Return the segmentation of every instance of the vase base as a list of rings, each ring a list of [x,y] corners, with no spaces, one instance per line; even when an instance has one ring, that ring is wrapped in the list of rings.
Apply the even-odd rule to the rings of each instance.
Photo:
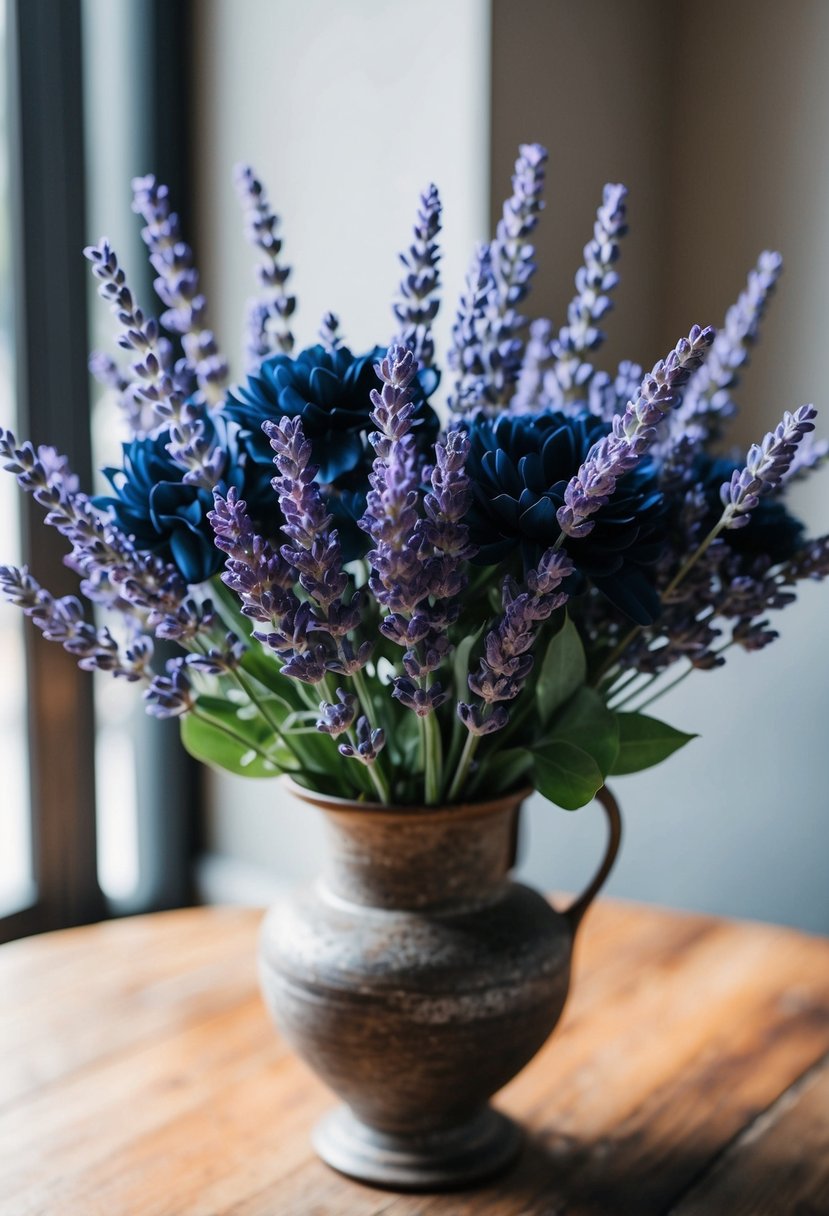
[[[468,1122],[455,1128],[418,1135],[396,1135],[377,1131],[357,1119],[347,1106],[341,1106],[323,1118],[314,1129],[312,1139],[315,1150],[326,1163],[338,1171],[368,1184],[397,1190],[426,1191],[462,1187],[495,1175],[512,1163],[521,1147],[522,1135],[520,1128],[506,1116],[488,1107]]]

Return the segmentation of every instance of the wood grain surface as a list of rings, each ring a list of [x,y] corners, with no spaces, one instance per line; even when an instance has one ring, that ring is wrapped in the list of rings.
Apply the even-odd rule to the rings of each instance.
[[[260,1003],[255,976],[255,937],[260,914],[249,910],[196,909],[119,921],[28,939],[0,948],[0,1215],[5,1216],[438,1216],[819,1216],[829,1215],[829,942],[766,926],[727,922],[604,900],[590,913],[577,946],[573,990],[561,1025],[540,1055],[499,1095],[498,1104],[525,1124],[530,1138],[517,1168],[494,1184],[447,1196],[400,1196],[352,1183],[316,1161],[309,1146],[309,1127],[333,1100],[278,1039]]]

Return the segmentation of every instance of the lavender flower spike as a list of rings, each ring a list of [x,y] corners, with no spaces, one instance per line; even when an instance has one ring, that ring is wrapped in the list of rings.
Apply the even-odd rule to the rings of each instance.
[[[623,415],[614,415],[611,433],[594,446],[565,490],[563,506],[557,510],[557,519],[563,533],[573,537],[583,537],[593,530],[594,523],[590,518],[613,495],[618,480],[637,465],[657,437],[656,427],[679,400],[679,391],[690,375],[701,363],[714,338],[714,329],[694,326],[687,339],[683,338],[664,361],[659,361],[643,380],[638,393],[629,403]]]
[[[277,234],[280,221],[270,206],[263,185],[250,166],[241,164],[236,167],[235,178],[238,194],[244,211],[246,236],[253,247],[259,250],[263,257],[256,269],[257,278],[263,290],[263,298],[249,304],[247,347],[250,369],[255,370],[263,359],[274,353],[291,353],[295,340],[290,329],[290,319],[296,309],[296,298],[285,289],[291,273],[290,267],[279,261],[283,242]]]
[[[593,367],[582,358],[586,353],[596,349],[605,337],[597,323],[612,306],[609,293],[617,285],[619,277],[613,267],[619,255],[619,240],[627,232],[626,217],[626,188],[619,184],[608,184],[604,187],[603,200],[598,210],[592,239],[584,248],[584,263],[576,274],[576,294],[569,305],[567,325],[561,328],[550,349],[555,361],[553,370],[553,405],[559,408],[583,394],[583,387],[593,375]]]
[[[206,300],[200,290],[199,275],[193,264],[192,250],[182,239],[178,215],[171,210],[168,186],[159,183],[153,175],[133,178],[133,210],[146,221],[141,235],[150,252],[150,261],[157,274],[154,284],[159,297],[168,309],[160,318],[167,329],[180,335],[186,358],[196,377],[199,391],[207,403],[216,404],[221,402],[228,372],[227,360],[220,354],[213,332],[206,326]]]
[[[523,343],[520,334],[527,321],[515,308],[527,297],[531,278],[535,271],[534,248],[527,240],[537,225],[540,213],[544,205],[542,199],[548,154],[541,144],[520,145],[512,181],[513,193],[505,203],[490,249],[494,289],[491,299],[494,314],[490,320],[490,325],[500,356],[500,368],[494,390],[496,408],[505,409],[512,398],[522,362]]]
[[[746,465],[741,471],[735,470],[730,481],[723,484],[720,493],[724,508],[720,526],[730,529],[744,528],[750,521],[750,513],[758,504],[761,496],[772,493],[779,488],[795,457],[798,446],[806,434],[814,430],[814,422],[817,412],[812,405],[803,405],[793,414],[787,411],[774,431],[766,434],[760,445],[753,444],[748,451]]]
[[[153,653],[152,639],[146,635],[138,635],[123,651],[107,628],[97,628],[85,620],[81,603],[75,596],[66,596],[56,599],[38,583],[25,567],[0,566],[0,593],[10,602],[23,609],[47,640],[59,642],[67,652],[76,658],[80,667],[86,671],[101,670],[131,682],[150,678],[149,666]]]
[[[171,430],[167,447],[174,461],[186,470],[183,481],[212,489],[224,470],[225,457],[220,448],[209,439],[210,428],[206,426],[205,406],[197,402],[188,402],[175,380],[171,344],[159,337],[157,323],[152,319],[147,319],[135,302],[113,249],[103,238],[98,246],[86,247],[83,255],[91,262],[93,275],[100,281],[99,295],[108,302],[120,325],[119,345],[138,356],[130,367],[137,378],[137,391],[152,407],[156,423]]]
[[[452,331],[452,344],[448,353],[448,364],[455,374],[455,386],[448,403],[451,411],[458,413],[468,413],[476,408],[493,409],[499,398],[499,370],[502,362],[497,343],[488,319],[493,307],[495,289],[489,245],[482,244],[477,247],[470,267]]]
[[[438,264],[440,257],[437,237],[441,227],[441,204],[437,188],[433,183],[421,196],[413,242],[400,258],[405,270],[399,291],[399,299],[393,306],[394,314],[401,327],[395,342],[411,350],[421,367],[429,367],[433,365],[435,349],[430,326],[437,315],[440,301],[436,293],[440,285]]]
[[[752,347],[757,341],[762,317],[782,271],[782,259],[780,253],[765,251],[760,256],[756,265],[749,274],[746,288],[727,312],[723,326],[717,334],[708,357],[688,383],[682,403],[671,420],[668,433],[674,442],[692,425],[702,430],[704,436],[715,438],[719,433],[721,422],[737,412],[731,391],[738,382],[740,369],[748,363]]]
[[[542,622],[567,601],[568,595],[560,586],[573,570],[571,559],[560,550],[549,549],[543,555],[536,570],[528,574],[525,590],[518,591],[508,579],[503,586],[504,612],[496,628],[487,634],[484,654],[475,673],[470,674],[468,679],[469,689],[483,701],[483,707],[460,703],[458,709],[459,716],[471,734],[484,735],[502,728],[508,722],[508,713],[501,703],[513,700],[518,696],[533,666],[532,649]]]

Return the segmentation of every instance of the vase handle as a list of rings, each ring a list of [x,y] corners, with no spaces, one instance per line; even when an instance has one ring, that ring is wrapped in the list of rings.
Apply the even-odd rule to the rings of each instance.
[[[605,854],[599,869],[586,889],[563,913],[569,923],[574,936],[586,911],[604,884],[613,866],[620,847],[622,831],[622,822],[617,802],[605,785],[596,794],[596,800],[602,805],[608,820],[609,835]]]

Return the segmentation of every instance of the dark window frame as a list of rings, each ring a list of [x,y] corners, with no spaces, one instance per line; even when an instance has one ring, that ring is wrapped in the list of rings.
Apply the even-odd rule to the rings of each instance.
[[[84,487],[91,485],[90,395],[87,367],[89,281],[81,250],[90,238],[86,228],[83,77],[83,0],[8,0],[7,85],[9,92],[10,162],[15,361],[18,433],[36,443],[51,443],[67,454]],[[0,940],[95,921],[108,915],[176,906],[190,901],[196,817],[196,773],[180,746],[175,722],[140,733],[139,843],[140,881],[136,896],[123,904],[108,903],[99,887],[96,839],[93,682],[63,650],[28,625],[25,632],[34,902],[0,919]],[[189,0],[144,0],[141,7],[141,39],[127,53],[141,56],[146,93],[133,103],[147,107],[145,130],[136,154],[146,162],[136,172],[154,171],[170,184],[180,213],[188,214],[190,9]],[[54,530],[43,527],[43,511],[26,495],[21,505],[22,550],[32,573],[55,595],[76,592],[76,580],[64,566],[65,542]],[[148,299],[149,274],[140,292]]]

